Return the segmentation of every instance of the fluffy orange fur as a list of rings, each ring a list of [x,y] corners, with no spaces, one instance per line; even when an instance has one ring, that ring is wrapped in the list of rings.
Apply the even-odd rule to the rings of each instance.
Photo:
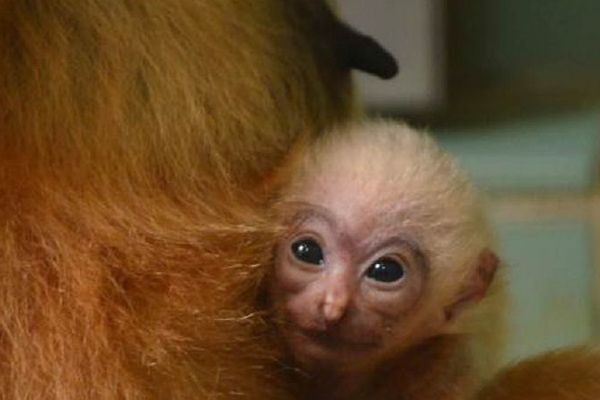
[[[179,0],[114,1],[76,0],[0,0],[0,398],[8,400],[143,399],[284,398],[276,371],[269,367],[277,351],[265,336],[265,322],[253,302],[265,270],[259,266],[269,258],[275,229],[264,216],[265,198],[258,187],[299,139],[313,137],[352,113],[348,71],[339,66],[317,30],[324,4],[299,0],[219,1]]]
[[[512,366],[507,367],[499,373],[492,382],[485,387],[477,397],[477,400],[596,400],[600,398],[600,351],[596,348],[579,347],[554,351],[531,358]]]

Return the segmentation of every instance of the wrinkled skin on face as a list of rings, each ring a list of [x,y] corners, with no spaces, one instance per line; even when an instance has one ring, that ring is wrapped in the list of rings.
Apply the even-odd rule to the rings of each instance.
[[[344,369],[350,360],[354,366],[373,363],[422,337],[419,325],[428,271],[427,263],[417,243],[408,235],[387,224],[372,224],[378,216],[361,214],[363,218],[345,218],[324,207],[314,204],[299,204],[291,222],[291,227],[278,247],[273,293],[274,303],[281,304],[280,317],[283,321],[283,331],[291,353],[301,365],[308,369],[328,367]]]

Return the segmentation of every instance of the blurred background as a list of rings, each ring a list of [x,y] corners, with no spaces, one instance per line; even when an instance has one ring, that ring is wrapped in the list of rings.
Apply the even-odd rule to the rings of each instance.
[[[340,0],[338,4],[343,17],[359,29],[375,37],[399,59],[401,74],[392,81],[382,81],[363,75],[356,75],[365,105],[372,114],[402,118],[433,133],[447,149],[460,159],[486,197],[486,204],[498,233],[498,242],[510,284],[511,312],[506,360],[511,361],[556,347],[595,341],[600,334],[600,245],[600,192],[598,188],[600,137],[600,0],[370,0]]]

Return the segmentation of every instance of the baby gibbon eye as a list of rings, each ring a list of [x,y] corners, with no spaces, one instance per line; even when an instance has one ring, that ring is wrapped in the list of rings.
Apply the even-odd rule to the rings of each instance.
[[[393,258],[389,257],[383,257],[378,259],[372,264],[369,267],[366,272],[366,276],[371,279],[379,282],[390,283],[398,281],[404,277],[405,273],[405,268],[400,262]]]
[[[323,253],[319,244],[314,240],[309,238],[305,238],[296,241],[291,244],[291,251],[295,258],[303,262],[316,265],[321,265],[324,261]]]

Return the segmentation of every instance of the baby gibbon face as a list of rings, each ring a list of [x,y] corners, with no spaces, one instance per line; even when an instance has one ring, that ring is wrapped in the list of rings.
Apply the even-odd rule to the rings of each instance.
[[[333,368],[339,370],[372,366],[388,358],[396,359],[402,352],[432,337],[454,332],[458,315],[465,309],[484,298],[498,265],[498,259],[488,247],[487,231],[479,224],[479,209],[474,192],[455,162],[438,148],[429,137],[402,125],[380,123],[364,124],[355,127],[344,135],[332,136],[305,159],[290,180],[291,184],[280,205],[285,232],[276,247],[274,268],[270,284],[270,298],[279,327],[291,355],[300,366],[308,370]]]
[[[273,298],[278,307],[283,326],[282,330],[292,355],[305,366],[337,364],[343,368],[343,363],[360,358],[361,363],[376,359],[402,344],[402,339],[414,338],[415,320],[427,284],[428,267],[420,247],[410,233],[397,229],[391,223],[369,223],[382,218],[363,213],[355,218],[346,218],[321,205],[307,203],[298,206],[290,224],[291,228],[279,245],[277,251]]]

